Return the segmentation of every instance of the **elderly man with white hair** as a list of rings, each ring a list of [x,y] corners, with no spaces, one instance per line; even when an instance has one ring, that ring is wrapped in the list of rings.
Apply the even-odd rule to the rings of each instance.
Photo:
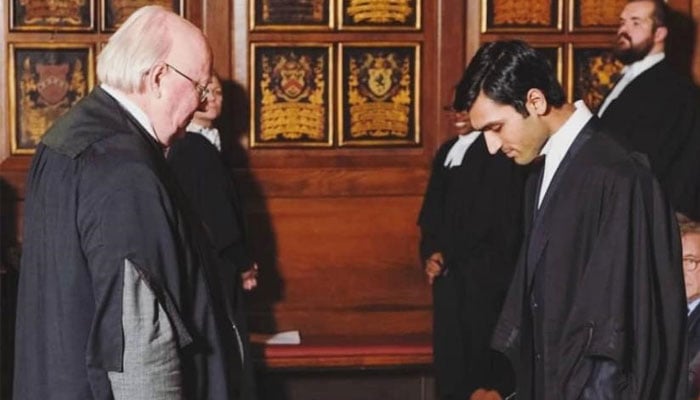
[[[135,12],[111,38],[98,59],[97,73],[102,84],[54,124],[44,136],[36,152],[27,178],[23,249],[19,286],[15,356],[14,399],[236,399],[240,366],[240,338],[229,306],[223,297],[211,247],[176,184],[163,155],[174,138],[184,130],[196,109],[206,100],[211,67],[211,52],[201,30],[177,15],[157,6],[147,6]]]

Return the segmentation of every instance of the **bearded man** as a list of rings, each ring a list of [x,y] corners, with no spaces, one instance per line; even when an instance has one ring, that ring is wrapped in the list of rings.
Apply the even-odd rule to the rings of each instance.
[[[700,218],[700,156],[700,105],[697,89],[690,80],[675,72],[665,57],[665,47],[669,34],[669,10],[662,0],[630,0],[621,13],[614,55],[624,64],[623,75],[606,98],[597,112],[604,125],[617,140],[631,149],[647,155],[653,172],[660,182],[675,209],[695,219]]]

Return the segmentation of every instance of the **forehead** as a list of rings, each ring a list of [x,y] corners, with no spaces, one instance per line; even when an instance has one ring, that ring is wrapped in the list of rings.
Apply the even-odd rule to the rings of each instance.
[[[683,253],[692,253],[696,254],[700,253],[700,233],[693,232],[690,232],[683,234],[682,239],[683,249]]]
[[[621,18],[625,19],[629,19],[636,18],[643,19],[651,16],[654,10],[654,6],[652,2],[648,1],[637,1],[633,2],[629,2],[624,8],[621,14]]]

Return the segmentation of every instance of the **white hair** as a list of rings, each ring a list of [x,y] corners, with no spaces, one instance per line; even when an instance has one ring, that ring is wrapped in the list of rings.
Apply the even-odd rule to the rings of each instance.
[[[175,14],[160,6],[144,6],[134,12],[112,36],[97,58],[97,76],[99,81],[127,93],[138,92],[141,88],[144,77],[153,65],[165,59],[169,53],[172,46],[172,38],[168,31],[167,19]]]

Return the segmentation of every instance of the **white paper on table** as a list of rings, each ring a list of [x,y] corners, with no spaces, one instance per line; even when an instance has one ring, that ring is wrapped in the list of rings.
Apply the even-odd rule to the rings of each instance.
[[[277,333],[272,335],[272,336],[265,340],[265,343],[270,344],[280,344],[297,345],[301,343],[300,332],[297,330],[293,330],[291,331],[286,331]]]

